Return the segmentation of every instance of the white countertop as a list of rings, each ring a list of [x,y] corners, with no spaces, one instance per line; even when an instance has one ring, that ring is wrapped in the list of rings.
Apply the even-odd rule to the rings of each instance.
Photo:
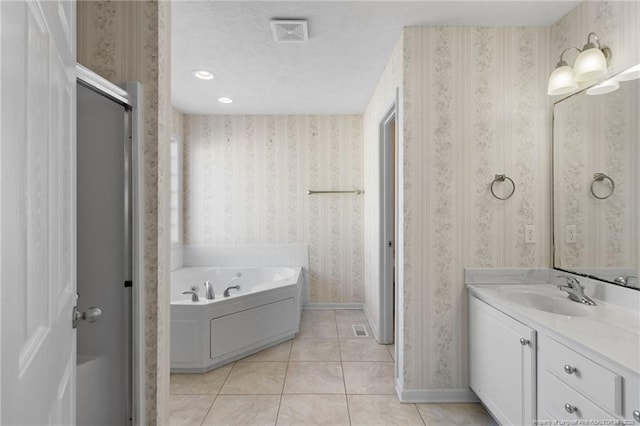
[[[520,282],[516,284],[467,284],[468,290],[477,297],[517,320],[547,334],[568,340],[578,349],[598,354],[614,364],[632,371],[636,374],[640,373],[640,312],[636,309],[606,302],[591,296],[596,302],[598,306],[583,306],[589,310],[587,316],[570,316],[553,313],[526,306],[520,303],[510,301],[505,296],[505,291],[523,291],[532,292],[559,297],[567,294],[557,289],[555,284],[530,283],[524,284]]]

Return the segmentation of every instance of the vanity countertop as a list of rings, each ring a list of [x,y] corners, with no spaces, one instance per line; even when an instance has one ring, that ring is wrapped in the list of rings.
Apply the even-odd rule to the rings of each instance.
[[[595,299],[597,306],[586,306],[577,302],[565,301],[567,295],[552,284],[467,284],[467,288],[475,296],[519,321],[557,337],[571,341],[577,348],[600,355],[618,366],[628,369],[637,374],[640,372],[640,311]],[[515,301],[509,296],[514,294],[529,295],[544,301],[548,300],[558,302],[563,306],[575,311],[577,315],[566,315],[549,312]]]

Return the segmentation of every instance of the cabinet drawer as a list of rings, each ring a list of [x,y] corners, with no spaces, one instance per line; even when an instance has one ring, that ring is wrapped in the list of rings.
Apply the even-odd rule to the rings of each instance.
[[[573,350],[550,338],[545,338],[540,348],[544,368],[552,373],[562,381],[569,385],[608,411],[622,415],[622,380],[620,376],[600,365],[586,358]]]
[[[539,384],[539,413],[543,416],[549,415],[553,418],[540,418],[537,420],[603,420],[614,419],[615,417],[603,410],[587,399],[575,390],[565,384],[554,375],[547,371],[544,371],[541,376],[541,380]],[[565,403],[575,407],[576,412],[570,413],[565,409]]]

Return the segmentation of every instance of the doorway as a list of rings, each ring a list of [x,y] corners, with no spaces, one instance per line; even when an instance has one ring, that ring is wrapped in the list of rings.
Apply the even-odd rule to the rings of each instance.
[[[395,285],[396,231],[396,151],[397,132],[396,119],[397,115],[396,102],[390,108],[382,119],[379,130],[380,138],[379,150],[380,154],[380,192],[381,196],[380,211],[380,239],[380,310],[379,314],[380,322],[380,344],[392,344],[395,340]]]
[[[140,95],[139,84],[127,84],[128,90],[133,89],[134,96],[78,65],[77,100],[77,149],[76,162],[77,184],[77,291],[78,295],[77,348],[77,382],[76,415],[78,424],[107,425],[141,424],[140,384],[141,352],[135,342],[140,342],[141,324],[139,317],[141,302],[140,246],[139,193],[136,188],[140,162],[136,130],[141,118],[132,100]]]

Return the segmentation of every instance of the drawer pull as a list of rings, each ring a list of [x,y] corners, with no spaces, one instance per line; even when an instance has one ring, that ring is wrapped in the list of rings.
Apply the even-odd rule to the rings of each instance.
[[[568,365],[564,365],[564,371],[568,374],[574,374],[577,370],[576,368],[571,366],[567,364]]]
[[[633,417],[636,421],[640,423],[640,410],[637,410],[633,411]]]
[[[524,338],[520,338],[520,344],[524,346],[528,345],[530,342],[531,341]]]
[[[567,412],[570,413],[574,413],[579,410],[574,406],[568,403],[565,403],[564,407]]]

